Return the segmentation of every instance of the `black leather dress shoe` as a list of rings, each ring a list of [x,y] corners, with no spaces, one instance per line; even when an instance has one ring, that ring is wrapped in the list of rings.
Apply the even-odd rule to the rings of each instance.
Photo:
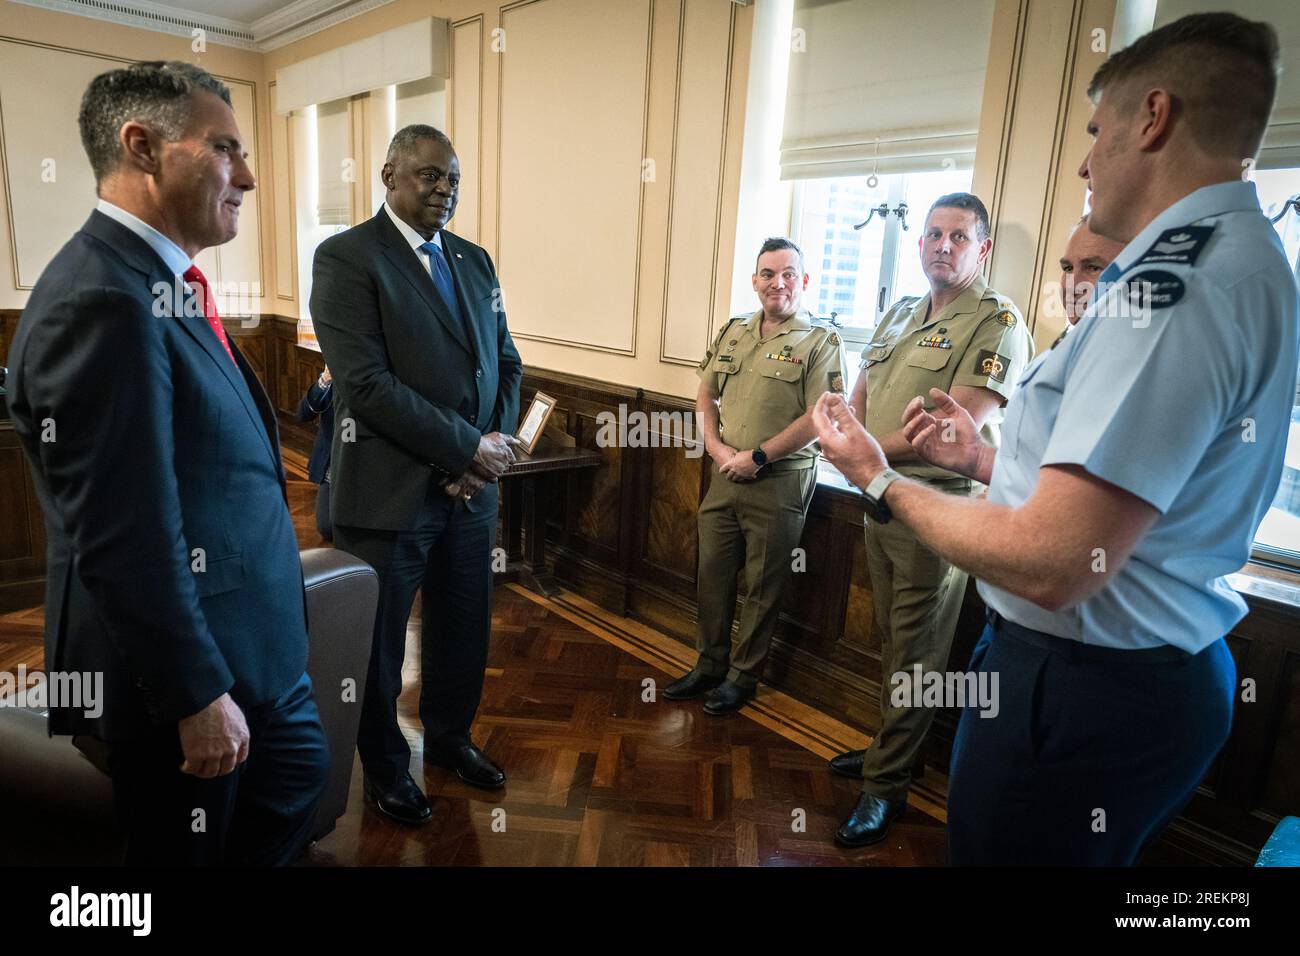
[[[745,688],[729,680],[720,685],[710,694],[705,703],[704,708],[705,712],[711,715],[727,715],[738,711],[755,696],[755,688]]]
[[[844,752],[831,759],[828,763],[831,771],[839,775],[852,779],[863,779],[864,773],[865,755],[867,751],[863,749]],[[919,760],[911,767],[911,775],[914,780],[919,779],[924,775],[925,765],[923,760]]]
[[[693,698],[713,690],[723,683],[725,677],[705,674],[694,668],[688,674],[666,686],[663,692],[665,698],[673,700],[684,700]]]
[[[506,773],[482,751],[470,742],[447,751],[426,747],[425,754],[426,763],[444,767],[453,770],[460,779],[470,785],[484,789],[498,789],[506,783]]]
[[[830,760],[829,765],[831,771],[839,775],[853,779],[862,779],[866,749],[849,751],[840,754]]]
[[[879,842],[885,838],[891,825],[902,813],[906,805],[906,801],[891,802],[872,795],[863,794],[848,819],[839,827],[834,836],[835,842],[845,847],[864,847]]]
[[[418,825],[428,822],[432,815],[431,805],[410,775],[406,773],[401,776],[397,782],[386,786],[368,775],[364,778],[364,797],[374,803],[383,814],[405,824]]]

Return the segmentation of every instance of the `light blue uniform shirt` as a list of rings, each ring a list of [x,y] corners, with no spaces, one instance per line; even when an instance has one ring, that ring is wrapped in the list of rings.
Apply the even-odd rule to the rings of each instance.
[[[1245,615],[1246,605],[1224,579],[1247,563],[1255,533],[1276,493],[1281,475],[1300,356],[1297,285],[1277,235],[1260,209],[1253,182],[1204,186],[1165,210],[1129,243],[1101,277],[1095,301],[1070,335],[1028,368],[1008,405],[988,500],[1018,507],[1034,493],[1041,466],[1072,464],[1149,502],[1160,514],[1125,563],[1100,592],[1077,605],[1054,613],[981,581],[977,588],[990,607],[1017,624],[1087,644],[1132,649],[1170,644],[1195,654],[1224,635]],[[1123,291],[1128,283],[1152,289],[1152,307],[1140,311],[1129,306]]]

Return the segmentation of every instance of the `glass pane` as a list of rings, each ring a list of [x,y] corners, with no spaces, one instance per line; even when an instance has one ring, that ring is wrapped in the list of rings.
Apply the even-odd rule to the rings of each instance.
[[[884,230],[874,218],[870,225],[856,232],[852,227],[867,218],[869,209],[887,201],[890,177],[880,177],[876,187],[867,186],[867,176],[808,180],[804,187],[799,233],[810,278],[803,306],[816,315],[829,318],[834,311],[839,322],[846,327],[866,328],[874,325],[874,300],[879,280]]]
[[[949,193],[969,191],[972,179],[972,170],[941,170],[933,172],[909,174],[905,181],[905,198],[908,208],[907,222],[908,230],[901,233],[892,297],[895,301],[905,296],[923,296],[929,292],[929,284],[922,269],[918,245],[930,205],[941,196]]]
[[[1300,405],[1292,409],[1288,443],[1280,487],[1271,507],[1260,527],[1256,537],[1256,545],[1291,563],[1300,563]],[[1254,176],[1261,206],[1270,219],[1279,214],[1288,198],[1300,193],[1300,169],[1256,170]],[[1294,271],[1300,250],[1300,215],[1290,209],[1275,226]]]
[[[1256,535],[1256,546],[1279,552],[1293,563],[1300,560],[1300,406],[1292,409],[1288,444],[1281,483],[1277,494]]]

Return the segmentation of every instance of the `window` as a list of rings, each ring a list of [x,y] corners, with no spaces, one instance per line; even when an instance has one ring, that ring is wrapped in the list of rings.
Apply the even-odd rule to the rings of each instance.
[[[1289,436],[1281,482],[1277,494],[1256,535],[1255,550],[1256,557],[1300,567],[1300,394],[1291,410]],[[1270,218],[1277,216],[1283,209],[1288,199],[1300,193],[1300,168],[1255,171],[1254,177],[1262,208]],[[1300,276],[1300,214],[1291,208],[1275,225],[1293,268]]]
[[[797,243],[811,245],[823,241],[827,257],[834,246],[835,259],[823,258],[820,271],[812,272],[804,306],[821,317],[834,317],[844,328],[844,339],[854,344],[864,343],[887,308],[902,295],[923,295],[929,290],[916,247],[930,203],[943,194],[970,189],[970,170],[941,170],[929,172],[870,177],[864,176],[804,180],[797,183],[793,234]],[[892,211],[882,219],[877,213],[860,231],[851,229],[883,203]],[[895,211],[902,202],[908,207],[905,232]],[[831,202],[839,203],[835,215],[831,214]]]

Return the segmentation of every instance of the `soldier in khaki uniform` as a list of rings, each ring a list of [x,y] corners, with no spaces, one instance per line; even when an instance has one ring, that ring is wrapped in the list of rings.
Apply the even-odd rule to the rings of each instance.
[[[699,511],[699,660],[691,672],[665,689],[665,696],[678,701],[710,692],[703,709],[714,715],[735,712],[754,696],[779,615],[779,599],[789,575],[815,488],[819,455],[810,410],[825,391],[843,392],[846,373],[842,344],[833,327],[799,309],[808,280],[799,249],[787,239],[768,239],[761,248],[752,282],[763,307],[752,315],[732,318],[723,328],[699,366],[698,416],[707,452],[714,463],[710,485]],[[738,571],[744,566],[744,599],[735,649],[731,641]]]
[[[992,246],[986,210],[978,198],[966,192],[941,197],[929,211],[920,247],[923,268],[931,285],[930,295],[899,299],[881,320],[862,356],[862,368],[850,401],[868,431],[881,443],[893,469],[953,495],[973,495],[984,486],[919,460],[901,433],[903,411],[910,401],[936,387],[952,395],[971,412],[985,440],[996,447],[1003,406],[1034,351],[1032,339],[1013,301],[989,288],[979,271]],[[842,845],[863,846],[880,841],[903,807],[924,738],[936,713],[934,707],[893,706],[894,674],[913,676],[919,663],[923,674],[945,671],[968,576],[917,541],[911,530],[901,523],[865,522],[866,553],[876,620],[882,639],[881,726],[869,749],[840,755],[831,761],[833,771],[865,781],[859,804],[834,836]]]

